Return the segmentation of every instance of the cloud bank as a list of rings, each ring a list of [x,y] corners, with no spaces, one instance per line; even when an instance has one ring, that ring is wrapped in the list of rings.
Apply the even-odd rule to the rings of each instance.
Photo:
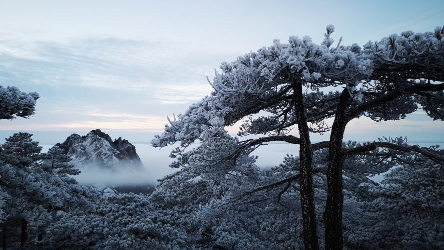
[[[17,86],[24,91],[37,91],[41,96],[37,106],[37,111],[31,122],[20,120],[0,125],[0,129],[11,129],[15,128],[41,130],[106,128],[111,129],[127,129],[151,131],[160,131],[165,123],[167,115],[185,110],[187,106],[211,93],[211,87],[206,81],[206,76],[212,76],[223,55],[212,54],[196,51],[185,44],[116,39],[112,37],[77,40],[65,43],[57,42],[25,42],[13,36],[0,34],[0,84]]]

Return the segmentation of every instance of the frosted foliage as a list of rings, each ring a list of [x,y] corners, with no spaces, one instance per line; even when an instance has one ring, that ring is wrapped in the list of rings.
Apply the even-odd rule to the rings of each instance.
[[[405,119],[406,115],[414,112],[419,108],[416,102],[414,97],[408,96],[403,96],[396,99],[385,104],[385,105],[368,110],[364,115],[369,117],[376,121],[390,120],[394,120]]]
[[[264,110],[269,113],[263,118],[260,129],[254,129],[258,124],[253,118],[243,124],[243,129],[247,133],[274,133],[289,132],[291,126],[297,122],[293,109],[294,105],[292,87],[295,82],[302,83],[306,88],[317,91],[318,95],[313,103],[322,103],[326,106],[317,110],[311,110],[307,104],[307,119],[318,122],[334,116],[334,105],[339,100],[330,94],[320,91],[321,87],[342,85],[347,88],[355,103],[372,102],[379,96],[397,88],[398,84],[389,78],[387,82],[379,77],[390,67],[401,70],[403,74],[400,80],[422,77],[419,75],[411,75],[402,67],[427,67],[433,70],[444,67],[442,29],[438,29],[434,32],[420,33],[405,32],[400,35],[393,35],[378,42],[365,44],[362,48],[357,45],[331,47],[330,40],[334,29],[331,25],[327,27],[326,39],[321,46],[313,43],[309,37],[291,37],[286,45],[277,40],[272,45],[247,54],[230,63],[223,63],[210,84],[214,87],[214,92],[189,108],[185,114],[179,116],[166,125],[164,134],[155,138],[151,143],[158,148],[180,141],[183,148],[198,140],[202,141],[217,136],[223,127],[234,123],[244,118]],[[431,104],[439,104],[442,98],[433,93],[431,97],[421,96],[417,98],[403,97],[382,106],[376,106],[363,114],[377,120],[403,119],[406,114],[416,111],[418,101],[434,117],[438,118],[442,116],[441,111]],[[319,129],[320,122],[313,131],[324,131],[324,129]],[[308,92],[304,97],[310,97]]]
[[[343,213],[344,235],[344,244],[347,249],[441,249],[443,240],[443,205],[442,201],[444,182],[440,181],[444,173],[442,167],[419,154],[399,152],[392,150],[375,150],[367,154],[348,158],[344,164],[343,181],[344,209]],[[326,163],[328,152],[321,149],[314,157],[315,170],[324,167]],[[317,197],[322,199],[326,182],[325,175],[321,174],[314,178],[316,185],[323,191],[318,191]],[[391,169],[381,183],[376,183],[369,179],[370,175],[386,172]],[[397,145],[407,145],[405,138],[381,138],[381,142],[391,142]],[[344,149],[350,149],[366,145],[354,142],[344,143]],[[444,151],[440,151],[441,156]],[[433,147],[429,149],[437,149]]]
[[[186,231],[191,232],[187,237],[194,239],[198,249],[207,249],[213,247],[222,247],[230,249],[283,249],[301,246],[303,241],[298,236],[302,231],[302,224],[300,215],[298,183],[294,183],[287,191],[280,194],[285,185],[245,195],[256,188],[265,186],[298,174],[298,157],[287,156],[280,165],[270,169],[260,171],[254,168],[246,169],[241,172],[231,171],[221,175],[207,175],[204,164],[198,167],[192,166],[182,168],[176,173],[162,179],[156,191],[152,197],[154,203],[159,205],[163,209],[177,212],[176,223],[186,227]],[[344,168],[345,204],[345,235],[347,239],[346,244],[351,247],[355,245],[354,237],[362,237],[365,233],[357,236],[353,230],[362,220],[369,219],[370,214],[362,209],[362,200],[370,197],[368,187],[375,187],[375,183],[366,177],[371,173],[381,173],[394,165],[388,164],[378,169],[370,168],[365,159],[358,158],[349,160]],[[326,195],[325,191],[326,181],[325,174],[328,152],[324,150],[316,154],[314,162],[316,174],[314,178],[316,185],[315,191],[317,199],[324,200]],[[317,211],[318,218],[322,217],[323,203],[319,204]],[[360,145],[355,143],[350,143],[345,147],[352,148]],[[323,227],[321,221],[318,226]]]
[[[6,210],[7,200],[10,198],[7,192],[3,190],[4,189],[0,187],[0,223],[3,223],[7,217]],[[1,174],[0,177],[2,177]]]
[[[392,149],[370,151],[368,154],[355,158],[351,158],[347,165],[356,171],[362,169],[367,173],[373,174],[379,172],[386,172],[381,183],[362,182],[357,189],[348,189],[358,191],[355,195],[358,199],[358,208],[359,217],[350,215],[348,220],[354,220],[353,229],[349,231],[345,238],[348,245],[357,249],[441,249],[444,238],[443,230],[444,220],[443,213],[444,205],[442,201],[444,194],[443,169],[441,165],[418,153],[397,151]],[[401,146],[408,146],[406,138],[382,138],[379,142],[389,142]],[[444,156],[444,151],[435,146],[430,146],[427,150],[434,153],[438,156]],[[380,169],[374,169],[368,166],[374,166]],[[349,146],[356,147],[357,143]]]
[[[288,45],[275,40],[273,46],[261,48],[256,52],[252,52],[240,57],[232,63],[223,63],[210,84],[214,87],[214,92],[200,102],[192,105],[184,115],[179,115],[177,120],[170,120],[170,124],[166,125],[164,134],[155,138],[152,142],[153,146],[162,147],[180,141],[182,146],[187,146],[198,139],[204,140],[218,134],[221,127],[232,124],[248,115],[256,113],[263,109],[268,110],[276,116],[282,116],[282,112],[287,112],[290,120],[294,115],[284,110],[291,108],[292,104],[291,98],[292,92],[291,87],[292,81],[302,82],[308,88],[314,89],[337,84],[355,84],[371,75],[373,67],[369,54],[357,53],[353,52],[350,47],[341,47],[330,49],[323,45],[315,45],[308,36],[301,39],[297,37],[290,37]],[[320,101],[324,97],[321,92]],[[328,28],[332,33],[332,27]]]
[[[162,209],[176,213],[174,221],[188,232],[187,238],[192,239],[194,248],[203,249],[219,248],[234,249],[256,249],[289,248],[301,245],[300,239],[293,236],[301,233],[301,221],[298,208],[293,206],[295,200],[299,199],[298,193],[292,190],[283,196],[279,204],[276,201],[279,189],[248,196],[243,196],[244,193],[254,188],[271,183],[290,174],[286,170],[280,173],[269,171],[261,171],[247,158],[238,158],[237,168],[227,169],[224,174],[219,171],[218,175],[207,175],[208,170],[201,167],[183,167],[176,173],[162,179],[156,191],[152,196],[154,202]],[[288,227],[288,222],[292,223],[294,227]]]
[[[48,228],[48,234],[52,236],[47,241],[55,247],[58,242],[64,242],[65,246],[69,248],[87,247],[93,249],[184,249],[186,241],[185,237],[185,232],[177,225],[173,225],[174,211],[155,211],[152,203],[147,196],[130,194],[124,195],[111,195],[98,199],[93,205],[91,209],[84,211],[74,211],[69,214],[65,214],[59,221]]]
[[[9,87],[5,88],[0,85],[0,119],[13,119],[17,117],[28,117],[34,114],[36,101],[39,97],[38,93],[33,92],[31,93],[27,93],[21,92],[18,88],[14,87]]]
[[[364,46],[364,50],[377,54],[374,60],[377,63],[390,63],[412,64],[421,67],[439,66],[443,64],[442,58],[444,42],[443,36],[444,32],[444,28],[437,27],[434,32],[416,33],[409,31],[401,33],[401,35],[395,34],[388,37],[384,38],[379,42],[375,43],[369,43]],[[438,58],[438,61],[433,60]]]
[[[62,149],[57,145],[49,149],[48,153],[43,156],[45,165],[49,167],[55,174],[66,176],[71,175],[71,176],[80,174],[80,171],[71,164],[71,158],[67,155],[63,153],[63,149]]]
[[[250,53],[238,58],[238,60],[232,63],[224,63],[221,67],[221,73],[217,73],[212,84],[216,92],[227,95],[234,94],[250,94],[259,96],[263,95],[277,87],[282,87],[286,85],[285,78],[290,73],[296,78],[298,78],[308,86],[316,87],[325,86],[335,80],[348,81],[360,80],[371,74],[372,66],[366,55],[355,54],[347,48],[343,47],[332,49],[314,44],[308,36],[301,39],[297,37],[290,37],[288,44],[283,44],[276,40],[273,46],[261,49],[254,53]]]
[[[368,222],[363,223],[362,227],[358,227],[355,233],[350,236],[356,241],[367,246],[372,249],[440,249],[444,248],[444,215],[443,217],[444,206],[443,202],[444,196],[444,183],[440,177],[444,176],[443,168],[427,161],[418,164],[410,165],[410,164],[399,167],[393,170],[388,174],[380,187],[373,189],[374,194],[377,198],[363,206],[370,216]]]
[[[6,138],[6,142],[1,146],[2,150],[0,153],[2,156],[3,162],[20,167],[26,167],[31,165],[34,161],[38,159],[39,154],[41,150],[41,146],[38,146],[38,142],[32,141],[32,134],[27,133],[19,132],[8,138]]]
[[[181,146],[186,147],[198,139],[204,140],[220,133],[224,125],[223,118],[226,114],[230,112],[230,108],[224,107],[215,98],[207,97],[200,102],[192,105],[184,115],[179,115],[178,119],[170,120],[170,124],[165,126],[165,133],[161,136],[156,136],[152,142],[153,146],[162,147],[172,144],[177,141],[182,141]]]
[[[420,96],[417,97],[418,101],[421,106],[426,112],[427,114],[435,120],[437,119],[444,120],[444,92],[439,92],[441,93],[430,93]]]
[[[438,28],[433,32],[422,33],[404,32],[400,35],[393,35],[374,43],[368,43],[362,47],[355,44],[351,46],[340,45],[332,47],[334,27],[329,24],[324,42],[320,45],[314,44],[310,37],[290,37],[288,44],[275,40],[272,46],[262,48],[239,57],[234,62],[221,64],[220,71],[216,71],[214,79],[210,83],[215,91],[200,102],[192,105],[184,115],[180,115],[166,126],[164,134],[155,138],[152,143],[155,147],[162,147],[180,141],[182,146],[188,146],[197,139],[204,140],[214,135],[224,126],[230,125],[244,118],[262,111],[268,111],[267,120],[268,124],[263,123],[261,130],[252,129],[251,133],[281,133],[297,122],[293,111],[292,86],[296,83],[301,83],[307,88],[318,92],[317,103],[325,103],[326,108],[313,112],[308,108],[307,120],[321,120],[333,117],[332,109],[338,100],[321,91],[326,86],[345,86],[356,104],[375,101],[378,97],[396,89],[410,81],[411,86],[422,82],[410,79],[421,79],[424,73],[434,77],[434,72],[439,74],[444,66],[443,37],[443,28]],[[360,113],[378,121],[385,120],[401,119],[407,114],[415,111],[419,102],[433,118],[442,118],[441,103],[443,93],[432,93],[431,96],[419,96],[415,99],[406,96],[382,106],[373,107],[367,112]],[[254,126],[253,120],[244,124],[244,131],[250,126]],[[436,80],[443,80],[441,76],[436,75]],[[411,72],[412,66],[419,69]]]
[[[17,227],[14,221],[18,218],[24,218],[30,225],[39,226],[43,226],[47,225],[53,221],[53,216],[55,211],[67,211],[87,206],[88,202],[86,195],[92,191],[89,188],[78,184],[72,177],[68,176],[65,170],[70,168],[64,165],[59,165],[60,161],[50,162],[46,161],[47,154],[42,154],[37,142],[32,141],[31,134],[25,133],[17,133],[6,139],[6,142],[0,146],[0,177],[1,218],[5,225],[11,225],[11,228]],[[11,236],[7,238],[7,242],[12,248],[15,243],[11,240],[15,237]],[[54,158],[61,159],[63,157],[55,152],[51,152]],[[28,244],[34,244],[34,238]],[[10,160],[15,156],[16,160]]]

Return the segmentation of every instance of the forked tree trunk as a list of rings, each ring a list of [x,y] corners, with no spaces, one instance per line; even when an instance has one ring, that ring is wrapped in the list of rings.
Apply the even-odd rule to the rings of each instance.
[[[350,97],[347,89],[344,89],[341,95],[340,101],[338,105],[331,133],[329,147],[329,160],[327,172],[327,200],[324,214],[325,222],[325,250],[343,249],[342,223],[343,205],[343,192],[342,174],[344,158],[342,147],[343,137],[347,120],[345,113]]]
[[[312,152],[308,126],[307,124],[306,115],[303,103],[302,83],[295,83],[293,87],[295,104],[295,110],[298,123],[298,127],[301,141],[300,146],[299,159],[300,157],[300,192],[303,222],[303,235],[304,245],[306,250],[315,250],[319,249],[317,231],[316,214],[314,202],[313,176],[312,161]]]

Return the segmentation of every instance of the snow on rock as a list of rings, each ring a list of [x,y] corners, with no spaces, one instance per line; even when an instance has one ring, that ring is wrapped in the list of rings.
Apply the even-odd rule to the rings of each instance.
[[[113,141],[110,136],[99,129],[90,131],[86,136],[81,136],[77,134],[72,134],[62,143],[55,144],[64,150],[64,153],[68,154],[72,159],[71,163],[79,168],[83,168],[87,166],[94,166],[109,169],[117,169],[123,166],[129,166],[137,168],[143,168],[143,165],[136,151],[135,146],[126,140],[119,137]]]

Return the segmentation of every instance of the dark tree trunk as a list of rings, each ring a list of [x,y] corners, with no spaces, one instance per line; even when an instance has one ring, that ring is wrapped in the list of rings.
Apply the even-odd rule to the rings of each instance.
[[[3,249],[6,249],[7,245],[7,238],[6,223],[4,223],[3,226],[3,230],[2,235],[3,237],[2,241],[2,245]]]
[[[20,240],[21,238],[21,247],[24,248],[28,240],[28,222],[27,220],[22,218],[21,223],[21,235]]]
[[[332,128],[329,145],[329,162],[327,172],[327,183],[328,187],[327,192],[327,200],[324,214],[325,222],[325,250],[343,249],[342,224],[343,203],[342,180],[342,173],[344,157],[342,148],[343,136],[345,131],[345,127],[348,121],[345,112],[349,102],[350,96],[347,89],[343,90],[337,109],[334,122]]]
[[[38,226],[38,237],[37,239],[40,243],[43,239],[43,230],[41,226]]]
[[[299,154],[300,162],[300,192],[303,222],[303,235],[304,245],[306,250],[312,250],[319,249],[317,231],[316,214],[314,202],[313,176],[312,161],[312,153],[309,130],[307,123],[305,109],[303,103],[302,83],[295,83],[293,87],[294,92],[295,108],[301,142],[300,143],[300,150]]]

